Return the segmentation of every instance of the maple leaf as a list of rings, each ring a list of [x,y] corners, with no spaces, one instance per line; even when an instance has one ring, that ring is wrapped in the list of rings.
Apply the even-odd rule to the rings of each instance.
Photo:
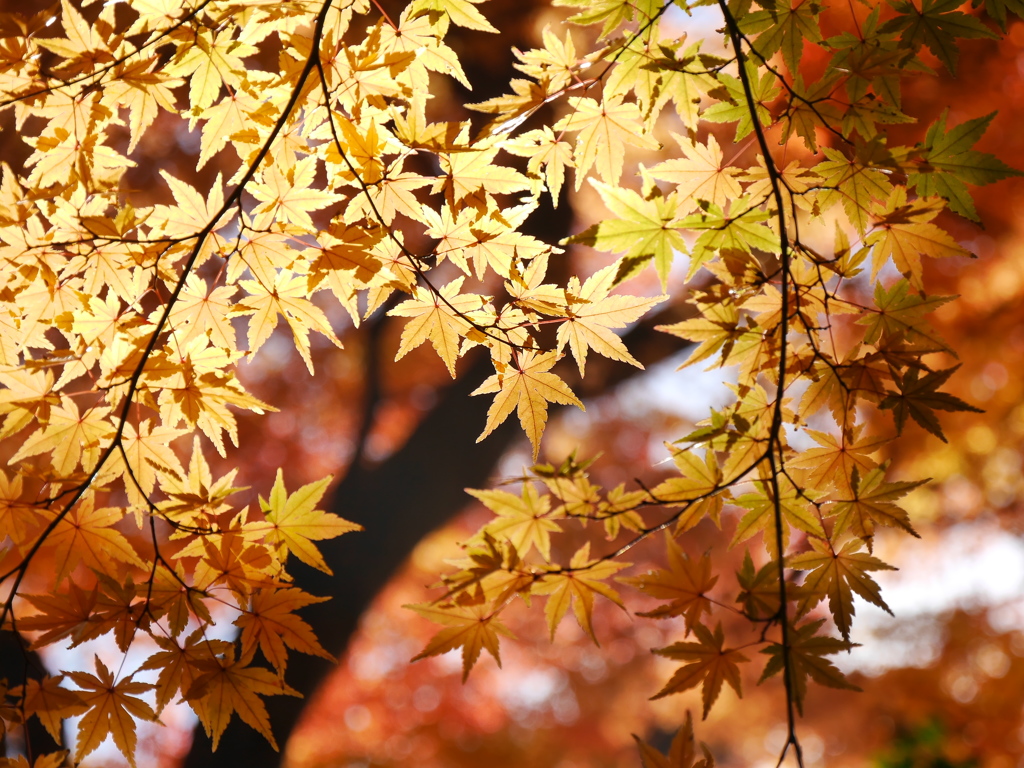
[[[1017,0],[984,0],[984,5],[985,11],[990,18],[995,19],[1004,33],[1007,29],[1007,13],[1008,11],[1019,17],[1024,17],[1024,4]],[[977,8],[982,4],[982,0],[973,0],[972,7]]]
[[[747,14],[742,20],[741,29],[747,34],[760,32],[756,39],[757,54],[767,60],[781,49],[784,62],[790,71],[795,73],[802,54],[804,42],[819,43],[823,40],[817,18],[823,9],[821,5],[810,0],[800,0],[795,3],[791,0],[781,0],[770,5],[767,9]]]
[[[676,660],[692,662],[678,669],[662,689],[651,699],[656,699],[702,685],[703,718],[705,719],[718,696],[724,682],[728,682],[738,696],[742,696],[739,664],[749,660],[735,649],[724,649],[724,634],[719,621],[713,634],[704,624],[695,624],[691,628],[697,637],[697,642],[679,642],[666,647],[652,650],[656,654]]]
[[[115,682],[115,677],[96,655],[95,660],[96,675],[79,671],[63,672],[66,676],[82,689],[80,699],[88,708],[78,725],[78,740],[75,756],[76,763],[96,749],[108,735],[112,736],[115,744],[131,765],[135,766],[136,718],[151,721],[157,718],[151,707],[137,696],[153,688],[151,684],[132,681],[133,674]]]
[[[483,0],[414,0],[406,12],[411,19],[421,14],[446,14],[453,23],[467,28],[485,32],[498,33],[497,29],[493,27],[475,6]]]
[[[113,430],[106,417],[110,409],[106,407],[92,407],[81,413],[78,404],[68,396],[62,396],[59,406],[52,407],[47,425],[30,436],[10,459],[11,463],[42,453],[51,453],[51,464],[55,472],[61,475],[69,475],[81,462],[83,469],[91,470],[98,460],[103,442],[111,436]]]
[[[348,521],[336,515],[315,508],[325,492],[331,480],[331,476],[303,486],[291,494],[287,493],[283,479],[283,472],[279,469],[268,500],[259,497],[260,508],[265,513],[265,521],[249,523],[245,526],[247,535],[260,534],[267,545],[276,549],[283,563],[288,553],[292,553],[303,562],[330,575],[331,571],[313,542],[333,538],[352,531],[362,530],[362,526]]]
[[[746,614],[754,619],[767,619],[778,615],[780,603],[778,563],[773,560],[766,563],[756,571],[749,550],[745,552],[742,568],[737,573],[737,581],[743,590],[735,601],[742,604]]]
[[[308,337],[310,330],[318,331],[338,347],[343,346],[334,333],[325,314],[307,298],[307,281],[305,276],[281,269],[272,285],[266,285],[254,280],[242,280],[238,283],[249,295],[236,304],[231,311],[232,316],[251,315],[248,330],[249,353],[254,353],[267,341],[277,324],[279,315],[284,317],[292,331],[295,345],[312,375],[313,367]]]
[[[237,291],[237,286],[229,285],[208,289],[206,281],[191,273],[186,282],[186,287],[170,316],[171,325],[180,330],[180,342],[186,342],[195,335],[207,333],[213,345],[234,349],[236,345],[236,335],[228,317],[232,306],[229,300]]]
[[[560,139],[548,125],[543,128],[527,132],[503,144],[503,149],[509,153],[528,158],[527,169],[530,175],[539,176],[543,171],[543,177],[550,195],[553,207],[557,207],[558,201],[565,177],[565,169],[574,167],[572,159],[572,145]]]
[[[700,300],[701,316],[673,324],[656,326],[656,330],[672,334],[697,343],[684,365],[688,366],[709,358],[722,349],[723,358],[728,357],[732,344],[741,334],[739,327],[740,317],[739,310],[734,301],[727,298],[706,303]]]
[[[167,476],[180,479],[185,473],[180,461],[170,445],[173,440],[188,433],[183,429],[174,429],[156,424],[153,420],[147,419],[140,423],[137,427],[129,423],[125,425],[123,438],[124,456],[118,452],[105,467],[104,474],[121,474],[124,480],[125,489],[130,501],[141,508],[156,486],[158,479]],[[127,465],[124,460],[125,455],[128,459]]]
[[[891,566],[868,554],[859,551],[864,544],[859,540],[848,541],[837,553],[830,542],[811,537],[808,541],[813,551],[788,557],[786,563],[791,569],[809,571],[798,591],[796,619],[802,616],[827,596],[831,615],[844,639],[848,640],[855,610],[853,600],[854,592],[892,615],[891,611],[881,596],[879,586],[867,572],[875,570],[897,570]]]
[[[943,62],[949,72],[955,74],[959,50],[955,40],[959,38],[995,38],[999,37],[976,18],[957,10],[962,4],[956,0],[922,0],[919,10],[910,0],[896,0],[890,4],[898,15],[881,26],[880,32],[902,32],[900,43],[902,47],[916,49],[924,45]]]
[[[555,5],[583,6],[584,10],[568,19],[571,23],[584,25],[601,23],[603,25],[599,39],[605,39],[621,25],[636,18],[652,19],[661,7],[656,0],[598,0],[594,2],[585,2],[581,0],[556,0]]]
[[[703,754],[703,760],[696,760],[696,748],[691,715],[687,710],[686,722],[678,730],[672,740],[667,755],[662,753],[651,746],[634,734],[633,737],[636,742],[640,751],[643,768],[713,768],[714,760],[706,744],[700,743]]]
[[[732,199],[727,212],[718,206],[707,202],[707,208],[699,213],[687,216],[680,222],[683,227],[702,232],[692,247],[687,280],[691,280],[705,263],[721,252],[739,252],[752,253],[755,248],[770,253],[777,253],[781,247],[777,235],[763,223],[770,218],[770,214],[750,205],[748,198]]]
[[[666,197],[654,193],[647,199],[631,190],[616,187],[591,179],[605,204],[616,217],[599,222],[581,233],[568,238],[564,243],[581,243],[601,250],[626,254],[615,274],[614,284],[623,281],[647,261],[652,259],[664,289],[667,283],[668,274],[676,252],[685,253],[686,245],[681,232],[675,227],[679,222],[679,203],[675,194]]]
[[[595,595],[600,595],[626,610],[617,592],[604,582],[615,573],[632,565],[608,560],[593,560],[590,555],[590,543],[586,542],[571,558],[568,570],[547,574],[530,589],[532,594],[549,595],[545,607],[545,614],[552,640],[559,624],[571,605],[579,626],[598,644],[593,626],[593,604]]]
[[[642,129],[640,109],[632,102],[623,102],[621,95],[606,94],[601,102],[588,97],[570,97],[569,102],[572,112],[552,127],[556,131],[579,131],[576,141],[573,160],[576,167],[576,189],[580,188],[583,179],[592,166],[596,166],[601,179],[610,184],[617,184],[621,176],[626,144],[648,149],[656,149],[660,146],[654,139],[646,135]]]
[[[499,621],[493,608],[486,604],[464,606],[405,605],[423,617],[447,626],[434,636],[423,651],[411,660],[415,661],[447,652],[462,647],[463,673],[463,683],[467,679],[470,671],[479,657],[481,650],[486,649],[500,666],[499,635],[514,638],[513,633]]]
[[[748,108],[746,93],[742,82],[739,78],[723,73],[718,73],[718,78],[726,90],[728,97],[705,110],[702,115],[703,120],[715,122],[736,122],[735,142],[739,142],[754,130],[755,120],[763,126],[768,125],[772,122],[770,113],[767,106],[777,98],[781,90],[777,83],[777,78],[773,72],[759,72],[756,66],[751,59],[746,59],[744,66],[747,70],[747,76],[751,86],[755,110],[753,116]]]
[[[652,178],[676,184],[676,198],[679,202],[678,216],[698,210],[700,200],[721,208],[727,208],[730,201],[742,196],[742,189],[737,179],[740,173],[737,169],[726,164],[720,146],[713,135],[708,135],[706,145],[673,133],[674,137],[685,157],[664,161],[646,171]]]
[[[639,368],[644,368],[628,351],[620,339],[610,329],[623,328],[637,319],[650,308],[666,300],[667,296],[649,298],[621,295],[608,295],[614,285],[620,269],[619,264],[612,264],[595,273],[581,286],[578,278],[570,278],[566,288],[565,321],[558,327],[556,352],[560,353],[568,345],[578,365],[581,377],[584,375],[587,350],[592,349],[605,357],[629,363]]]
[[[666,479],[651,490],[652,497],[662,504],[669,506],[683,506],[684,510],[677,519],[675,530],[677,534],[689,529],[708,516],[718,525],[725,494],[716,492],[723,486],[723,476],[713,451],[707,451],[702,460],[694,451],[683,451],[670,447],[674,464],[682,475]]]
[[[451,376],[455,378],[455,364],[460,354],[460,340],[473,332],[474,328],[467,316],[483,308],[489,298],[481,295],[459,293],[465,278],[459,277],[435,292],[416,285],[412,297],[390,310],[388,315],[413,318],[403,328],[401,343],[394,359],[398,360],[428,340],[444,362]],[[477,331],[478,337],[483,334]]]
[[[153,638],[160,650],[152,654],[139,669],[144,670],[160,670],[155,686],[157,711],[158,715],[177,694],[184,694],[189,691],[197,678],[205,672],[205,666],[218,656],[226,656],[233,653],[233,644],[227,641],[204,637],[202,628],[194,631],[181,646],[175,638],[159,637]]]
[[[498,490],[465,489],[499,517],[485,526],[486,535],[498,539],[506,539],[511,543],[519,557],[525,557],[534,546],[546,562],[550,560],[550,533],[563,531],[561,527],[553,518],[562,517],[551,512],[549,495],[538,496],[533,483],[524,482],[521,496]]]
[[[175,109],[172,89],[182,84],[182,80],[157,68],[157,59],[151,58],[123,64],[114,80],[107,87],[105,96],[109,101],[128,108],[131,139],[126,152],[131,153],[136,147],[146,131],[155,122],[161,108],[172,113]]]
[[[287,648],[334,661],[333,657],[322,648],[309,625],[293,613],[297,609],[329,599],[315,597],[295,588],[276,590],[259,589],[253,592],[248,605],[233,623],[241,629],[242,661],[249,661],[258,645],[265,658],[282,674],[287,664]]]
[[[216,750],[221,736],[233,713],[237,713],[241,720],[264,736],[276,752],[279,748],[273,737],[266,708],[259,696],[272,695],[301,696],[268,669],[250,667],[242,660],[235,661],[229,652],[224,658],[212,658],[200,663],[202,671],[183,695],[196,712]]]
[[[843,674],[825,656],[848,650],[858,645],[844,640],[815,634],[826,620],[820,619],[799,627],[793,626],[789,635],[788,666],[794,699],[798,712],[803,715],[803,702],[806,695],[808,677],[820,684],[828,687],[859,691],[860,688],[848,682]],[[786,666],[787,653],[781,644],[775,643],[760,651],[769,657],[759,683],[782,671]]]
[[[889,200],[892,190],[892,186],[882,171],[873,166],[870,156],[863,152],[861,157],[848,158],[838,150],[825,147],[821,149],[828,159],[814,166],[813,170],[822,180],[822,186],[832,189],[821,197],[820,205],[829,206],[835,198],[839,198],[850,221],[861,234],[868,228],[874,203]]]
[[[548,371],[558,360],[557,352],[538,353],[531,351],[523,351],[509,365],[495,364],[499,371],[487,379],[471,395],[496,393],[495,399],[488,411],[487,424],[477,441],[482,440],[507,418],[513,410],[517,410],[519,420],[533,447],[533,459],[537,458],[541,436],[547,419],[547,403],[573,404],[585,411],[583,405],[562,380]]]
[[[880,283],[876,284],[874,297],[877,313],[873,312],[859,319],[858,323],[868,326],[864,336],[865,343],[877,344],[884,339],[901,337],[913,342],[926,342],[941,348],[946,346],[924,322],[923,317],[954,298],[950,296],[928,296],[910,291],[910,283],[906,280],[899,280],[887,289]]]
[[[498,165],[493,161],[500,147],[496,146],[490,147],[484,145],[441,155],[442,170],[448,175],[434,185],[434,192],[444,190],[449,204],[454,205],[468,198],[479,198],[481,202],[485,202],[487,194],[509,194],[530,189],[530,182],[528,178],[512,168]]]
[[[925,137],[921,159],[908,173],[908,184],[922,196],[938,195],[949,201],[950,209],[973,221],[981,221],[965,184],[984,185],[1009,177],[1020,176],[1021,172],[1008,166],[992,155],[972,149],[986,131],[996,113],[969,120],[947,131],[946,124],[948,113],[946,109],[930,127]]]
[[[895,187],[885,205],[875,207],[877,218],[872,231],[865,240],[865,244],[874,246],[872,276],[873,281],[885,261],[890,258],[898,270],[903,273],[914,287],[923,292],[923,280],[921,256],[936,258],[971,255],[946,232],[930,222],[938,215],[942,208],[938,200],[928,201],[916,200],[908,204],[905,187]]]
[[[869,470],[861,477],[855,468],[851,475],[851,486],[848,493],[839,492],[826,512],[836,517],[833,534],[837,536],[849,530],[853,535],[866,541],[871,552],[875,525],[899,528],[914,536],[919,537],[912,525],[906,512],[894,502],[927,481],[901,482],[885,483],[886,465]]]
[[[859,437],[864,427],[859,425],[851,435],[843,434],[839,436],[808,429],[804,433],[820,446],[806,450],[786,463],[789,468],[805,470],[807,483],[814,487],[826,487],[830,483],[843,490],[850,488],[855,473],[871,472],[878,464],[869,457],[878,452],[889,439],[875,436]]]
[[[946,440],[935,414],[935,410],[952,411],[967,411],[982,414],[982,410],[968,404],[956,396],[938,390],[960,366],[955,366],[946,370],[929,372],[922,379],[918,368],[911,369],[904,377],[895,379],[900,392],[887,395],[879,404],[879,409],[892,409],[897,429],[901,434],[908,415],[926,430],[945,442]]]
[[[637,615],[659,618],[683,616],[688,630],[699,624],[702,614],[711,612],[711,603],[706,594],[717,584],[718,576],[712,575],[710,558],[707,553],[698,559],[691,559],[676,542],[672,536],[666,536],[666,543],[669,568],[665,570],[651,571],[641,576],[619,579],[657,599],[672,601],[649,611]]]
[[[25,600],[40,612],[35,615],[19,618],[19,626],[23,631],[44,633],[35,640],[34,645],[41,647],[67,637],[71,639],[70,647],[75,647],[81,643],[101,635],[105,630],[98,622],[93,620],[98,600],[98,588],[94,586],[87,590],[71,580],[68,585],[68,592],[42,595],[25,595]]]
[[[776,503],[773,484],[762,480],[754,482],[755,491],[737,497],[734,504],[749,510],[739,522],[730,546],[737,544],[762,531],[765,548],[773,558],[781,555],[776,550],[776,521],[775,517]],[[789,478],[780,478],[778,504],[781,510],[782,536],[783,550],[788,545],[790,526],[819,537],[825,536],[819,515],[811,505],[807,492],[797,488]]]
[[[80,563],[98,571],[105,572],[113,570],[115,563],[122,563],[143,568],[144,563],[124,535],[113,527],[123,519],[123,512],[119,508],[111,507],[96,509],[93,497],[87,496],[67,514],[61,516],[52,533],[45,542],[45,546],[52,551],[59,565],[56,571],[56,580],[59,584]]]
[[[62,738],[62,719],[83,714],[89,709],[89,705],[83,700],[81,692],[66,688],[61,685],[65,678],[64,674],[53,676],[46,676],[40,679],[31,678],[27,680],[23,690],[13,689],[12,694],[23,694],[25,716],[35,715],[58,744]]]

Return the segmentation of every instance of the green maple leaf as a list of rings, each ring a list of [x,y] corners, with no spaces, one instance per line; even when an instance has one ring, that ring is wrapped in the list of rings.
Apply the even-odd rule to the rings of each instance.
[[[780,243],[778,235],[764,223],[771,219],[772,214],[751,205],[748,197],[731,201],[728,214],[712,202],[701,206],[702,212],[685,217],[681,223],[684,228],[702,231],[691,251],[691,259],[687,279],[691,280],[701,266],[722,251],[752,253],[754,248],[770,253],[779,253]]]
[[[930,372],[921,379],[919,369],[913,369],[896,382],[900,390],[899,394],[893,393],[884,398],[879,405],[880,409],[893,409],[897,430],[901,433],[908,416],[912,417],[919,425],[939,438],[944,442],[948,442],[941,429],[935,411],[969,411],[979,413],[983,411],[948,393],[937,391],[960,366],[956,366],[945,370]]]
[[[728,95],[728,100],[712,105],[701,115],[706,121],[719,123],[737,122],[735,140],[739,142],[754,130],[754,123],[747,101],[745,90],[741,79],[722,73],[718,76]],[[767,105],[773,102],[779,95],[782,89],[777,86],[778,79],[773,72],[761,72],[756,64],[748,60],[745,64],[748,79],[750,83],[758,120],[761,126],[771,125],[772,117]]]
[[[790,72],[796,72],[802,55],[804,40],[817,44],[823,40],[817,17],[822,12],[822,6],[812,0],[778,0],[770,10],[757,11],[749,14],[741,20],[741,28],[745,33],[760,32],[756,40],[757,52],[767,60],[777,52],[781,50],[786,65]]]
[[[653,18],[658,12],[662,4],[656,0],[578,0],[555,0],[554,6],[582,7],[586,9],[569,18],[569,22],[580,25],[604,24],[599,39],[605,39],[623,24],[630,22],[637,18],[644,20]]]
[[[966,184],[985,185],[1008,177],[1021,176],[1021,172],[1008,166],[993,155],[972,149],[973,145],[981,138],[996,113],[964,122],[946,132],[946,121],[948,114],[947,109],[929,129],[924,142],[924,153],[919,162],[918,170],[908,174],[908,183],[922,196],[938,195],[948,200],[950,209],[971,220],[980,221]]]
[[[886,175],[884,148],[874,143],[858,153],[858,157],[848,158],[839,150],[823,147],[823,152],[828,159],[815,166],[812,170],[822,178],[822,187],[826,189],[819,200],[822,207],[829,207],[838,196],[849,219],[860,233],[864,233],[871,222],[872,202],[888,200],[892,187]]]
[[[880,32],[901,32],[900,46],[918,51],[924,45],[942,61],[950,73],[955,74],[959,49],[957,38],[999,38],[974,17],[956,10],[963,3],[959,0],[922,0],[920,11],[910,0],[889,1],[899,15],[881,26]]]
[[[984,4],[986,14],[996,21],[1004,32],[1007,30],[1007,10],[1020,18],[1024,18],[1024,0],[973,0],[972,7],[978,7]]]
[[[858,644],[826,636],[815,635],[825,620],[820,619],[799,627],[791,626],[788,653],[790,682],[798,711],[803,714],[802,706],[807,690],[807,678],[809,677],[819,684],[834,688],[853,690],[862,690],[847,681],[842,673],[825,656],[848,650]],[[758,684],[786,668],[786,649],[780,644],[773,644],[760,652],[770,656]]]
[[[600,250],[624,254],[623,267],[627,274],[616,274],[616,284],[630,276],[646,262],[653,259],[663,287],[665,287],[675,251],[686,253],[685,242],[679,230],[672,227],[677,223],[678,204],[674,194],[664,197],[657,195],[645,199],[634,191],[591,180],[606,205],[616,217],[603,220],[581,233],[567,239],[563,243],[581,243]]]
[[[887,289],[880,283],[876,283],[874,298],[877,312],[869,310],[855,322],[867,326],[864,338],[865,343],[875,344],[884,338],[904,339],[916,343],[924,343],[940,349],[949,349],[924,321],[924,316],[956,297],[952,296],[929,296],[911,291],[909,282],[903,278]]]

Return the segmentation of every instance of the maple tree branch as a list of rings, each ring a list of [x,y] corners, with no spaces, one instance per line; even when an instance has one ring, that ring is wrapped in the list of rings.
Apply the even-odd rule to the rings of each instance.
[[[776,553],[779,571],[779,612],[784,684],[786,697],[787,737],[777,763],[781,766],[790,746],[794,748],[798,765],[803,768],[802,749],[796,734],[795,713],[795,698],[789,633],[788,598],[784,573],[785,555],[783,530],[784,522],[779,476],[784,464],[783,427],[783,402],[786,386],[787,346],[789,327],[789,290],[790,268],[789,240],[786,224],[786,211],[781,176],[776,166],[757,112],[757,105],[749,75],[746,70],[742,35],[726,0],[718,0],[737,59],[737,70],[744,92],[754,131],[764,159],[777,209],[779,231],[781,278],[780,358],[773,415],[767,455],[770,467],[770,482],[772,487]]]

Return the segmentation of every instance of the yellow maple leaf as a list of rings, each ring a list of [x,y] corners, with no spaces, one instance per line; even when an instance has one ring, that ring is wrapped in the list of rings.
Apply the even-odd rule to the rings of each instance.
[[[486,194],[509,194],[529,189],[531,185],[528,178],[512,168],[495,164],[494,159],[500,147],[496,146],[489,147],[485,145],[443,154],[440,157],[442,169],[447,175],[434,184],[433,192],[444,190],[447,202],[453,206],[470,197],[470,205],[475,202],[486,204]]]
[[[135,766],[136,718],[152,721],[157,718],[151,707],[137,695],[153,689],[153,684],[132,681],[132,674],[116,682],[114,674],[95,656],[96,675],[79,671],[64,672],[82,690],[80,698],[89,708],[78,724],[78,741],[74,759],[78,762],[97,748],[108,735],[112,736],[115,744],[133,767]]]
[[[624,328],[643,314],[650,308],[666,300],[668,296],[659,296],[651,298],[623,295],[609,295],[619,271],[619,263],[603,268],[593,275],[581,286],[578,277],[570,278],[566,290],[565,321],[559,326],[557,334],[557,350],[560,354],[567,344],[578,365],[581,378],[584,374],[587,351],[591,349],[606,357],[628,363],[643,370],[643,365],[631,355],[621,340],[611,329]]]
[[[606,94],[601,102],[588,97],[573,97],[568,99],[572,112],[554,126],[554,131],[579,131],[574,150],[574,161],[576,168],[576,189],[579,189],[586,174],[595,163],[601,179],[610,184],[618,184],[623,165],[626,144],[653,150],[659,148],[660,144],[644,132],[639,108],[633,102],[623,102],[623,96]]]
[[[696,761],[696,747],[691,716],[688,709],[684,724],[677,732],[672,741],[667,755],[662,753],[633,734],[633,738],[636,742],[640,751],[643,768],[714,768],[714,760],[706,744],[702,743],[703,760]]]
[[[486,649],[501,667],[498,634],[513,638],[513,633],[499,621],[493,608],[486,604],[462,606],[406,605],[429,620],[448,625],[434,636],[423,651],[411,660],[415,661],[447,652],[462,647],[463,669],[463,682],[479,657],[481,650]]]
[[[64,674],[53,676],[47,675],[40,679],[29,678],[23,688],[25,716],[35,715],[55,740],[60,743],[62,736],[62,719],[83,714],[89,707],[83,700],[80,692],[61,686]],[[10,692],[15,695],[23,691],[16,689]]]
[[[730,201],[740,198],[743,192],[737,178],[741,171],[725,163],[721,148],[713,135],[708,136],[706,145],[673,133],[685,157],[670,159],[652,167],[647,172],[653,179],[675,183],[680,216],[696,211],[699,206],[697,201],[705,201],[724,209],[728,207]]]
[[[284,672],[287,662],[287,648],[328,659],[335,660],[318,642],[310,626],[292,612],[304,606],[325,601],[330,598],[312,596],[296,588],[274,590],[260,589],[254,591],[242,613],[233,623],[241,629],[242,660],[251,659],[258,645],[265,657],[280,673]]]
[[[279,747],[273,737],[268,714],[260,696],[285,694],[300,697],[299,693],[287,685],[276,675],[268,669],[247,666],[243,660],[235,661],[229,651],[222,658],[215,657],[197,663],[202,670],[183,697],[193,708],[212,740],[214,751],[219,744],[219,740],[233,713],[237,713],[241,720],[262,734],[277,752]]]
[[[341,349],[342,344],[335,334],[325,313],[309,300],[306,276],[282,269],[277,274],[271,287],[254,280],[240,280],[239,285],[250,294],[234,305],[231,315],[251,315],[248,330],[248,342],[250,353],[255,353],[266,341],[276,327],[279,316],[284,317],[292,332],[296,347],[305,362],[310,374],[314,373],[308,336],[310,331],[317,331]]]
[[[234,645],[228,641],[205,637],[203,629],[199,627],[186,640],[182,646],[175,639],[157,635],[152,638],[161,650],[155,652],[140,666],[140,670],[160,670],[155,686],[157,711],[161,712],[177,693],[188,693],[198,676],[206,673],[204,667],[215,658],[233,653]]]
[[[11,464],[40,453],[52,452],[50,462],[54,472],[61,476],[67,476],[81,463],[84,470],[91,470],[98,460],[104,441],[113,435],[113,427],[106,417],[111,409],[107,407],[92,407],[82,414],[76,402],[67,396],[61,396],[61,405],[50,409],[50,417],[47,425],[30,436],[10,460]]]
[[[691,662],[677,670],[663,688],[651,699],[656,699],[702,685],[703,716],[705,720],[721,690],[724,682],[728,682],[738,696],[742,696],[739,663],[749,660],[735,649],[724,649],[724,635],[720,621],[713,634],[707,627],[698,623],[692,627],[698,641],[676,643],[664,648],[654,649],[653,653],[673,659]]]
[[[259,503],[265,515],[265,521],[246,524],[246,534],[263,533],[265,543],[279,552],[282,563],[291,552],[303,562],[326,573],[331,573],[318,549],[312,542],[334,538],[348,532],[362,530],[362,526],[348,521],[336,515],[315,508],[325,492],[331,480],[331,476],[303,486],[292,494],[287,493],[283,480],[283,472],[279,469],[268,501],[259,496]]]
[[[58,584],[80,563],[97,571],[118,573],[115,563],[123,563],[141,568],[146,567],[125,536],[113,527],[124,518],[124,510],[116,507],[95,508],[93,496],[89,493],[71,511],[63,515],[43,546],[52,552],[57,565],[56,580]]]
[[[592,621],[593,615],[594,595],[601,595],[625,610],[619,594],[604,581],[620,570],[629,567],[630,563],[615,562],[610,560],[593,560],[590,555],[590,543],[586,542],[573,556],[567,569],[546,575],[531,590],[532,594],[549,595],[545,607],[545,614],[552,640],[559,624],[571,605],[575,616],[581,628],[597,643]]]
[[[652,571],[640,576],[620,579],[623,583],[627,583],[657,599],[671,601],[652,610],[637,615],[659,618],[684,616],[687,628],[691,628],[698,624],[703,613],[711,613],[711,603],[707,596],[718,580],[718,576],[712,574],[710,557],[706,554],[697,559],[691,559],[676,542],[672,536],[666,536],[666,543],[669,568]]]
[[[467,315],[481,309],[487,303],[488,297],[475,294],[460,294],[459,290],[464,282],[465,277],[459,277],[435,292],[421,286],[416,286],[412,297],[390,310],[388,315],[412,318],[404,326],[396,361],[428,340],[446,365],[451,376],[455,377],[455,364],[460,354],[460,343],[462,338],[472,333],[474,329]],[[478,330],[475,335],[483,336]]]
[[[897,569],[866,553],[860,552],[864,542],[857,540],[848,541],[837,553],[830,543],[810,536],[808,541],[813,550],[787,558],[786,565],[792,569],[809,571],[798,591],[797,613],[796,618],[803,616],[823,599],[828,598],[829,610],[841,634],[848,640],[855,610],[853,600],[854,592],[892,615],[891,611],[881,596],[880,587],[867,572]]]
[[[549,371],[560,357],[553,351],[538,354],[532,351],[522,351],[508,365],[497,363],[498,371],[482,383],[471,395],[496,393],[495,399],[488,411],[487,423],[477,442],[482,440],[508,418],[513,410],[517,410],[521,425],[529,438],[533,447],[533,459],[538,457],[540,440],[546,423],[548,402],[575,405],[585,411],[584,406],[561,379]]]
[[[340,195],[313,188],[313,183],[316,170],[316,156],[311,156],[301,160],[282,174],[277,165],[271,165],[263,172],[260,183],[254,184],[247,190],[262,203],[253,210],[253,226],[258,229],[264,228],[274,221],[293,224],[304,231],[314,232],[318,229],[310,217],[310,212],[327,207],[342,199]]]
[[[873,282],[880,270],[890,257],[893,263],[915,288],[923,292],[923,268],[920,257],[944,258],[954,256],[970,257],[971,253],[957,243],[950,234],[931,222],[945,208],[940,198],[933,198],[924,200],[918,199],[908,203],[906,187],[894,187],[885,205],[877,204],[873,208],[877,219],[865,240],[865,244],[874,246],[871,278]]]
[[[466,489],[499,517],[485,525],[479,536],[474,536],[472,542],[483,536],[490,536],[497,540],[509,540],[519,557],[524,557],[532,547],[536,548],[545,561],[550,561],[550,533],[563,530],[552,518],[564,515],[551,513],[549,494],[539,496],[532,482],[524,482],[521,497],[505,491]]]

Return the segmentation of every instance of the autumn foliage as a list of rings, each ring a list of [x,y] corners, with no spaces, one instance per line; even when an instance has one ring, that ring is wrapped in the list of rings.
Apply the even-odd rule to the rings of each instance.
[[[578,455],[535,465],[512,486],[470,491],[494,516],[464,543],[464,557],[442,576],[435,599],[409,607],[441,627],[417,659],[461,649],[464,678],[485,651],[499,661],[507,607],[538,596],[551,637],[569,612],[595,643],[594,605],[605,600],[628,611],[638,591],[659,604],[642,617],[683,617],[685,634],[654,653],[679,663],[654,699],[699,687],[705,718],[726,687],[741,695],[747,668],[782,680],[789,732],[783,750],[800,750],[796,726],[810,684],[854,689],[828,657],[850,647],[855,595],[888,609],[872,573],[893,568],[873,552],[878,528],[918,535],[900,500],[926,478],[891,478],[884,449],[913,424],[944,440],[940,413],[976,410],[946,388],[958,365],[927,315],[954,298],[928,292],[928,260],[971,256],[949,231],[956,221],[981,221],[969,188],[1020,174],[975,147],[994,115],[953,123],[945,113],[905,143],[905,83],[956,70],[960,38],[999,38],[1019,4],[894,1],[883,5],[753,0],[555,0],[569,9],[567,24],[544,29],[541,48],[515,52],[521,74],[505,95],[466,105],[485,118],[452,122],[438,117],[430,100],[440,77],[472,85],[447,37],[453,25],[502,40],[477,0],[415,0],[396,16],[370,0],[136,2],[77,5],[63,0],[57,10],[2,17],[0,108],[12,111],[25,152],[4,166],[0,188],[0,437],[7,468],[0,471],[2,626],[23,644],[25,674],[0,688],[5,729],[38,719],[60,743],[62,721],[80,714],[71,761],[78,763],[109,737],[134,765],[137,720],[156,720],[169,702],[186,701],[216,743],[234,715],[275,743],[262,697],[289,694],[287,662],[294,652],[331,657],[301,617],[301,608],[328,598],[304,592],[292,564],[328,570],[316,544],[360,528],[321,508],[331,477],[297,487],[280,472],[244,504],[233,471],[217,475],[210,464],[239,446],[237,413],[275,410],[243,387],[236,367],[268,353],[271,337],[288,337],[313,375],[313,347],[321,341],[340,347],[368,317],[385,314],[403,323],[396,360],[428,344],[454,379],[466,353],[489,355],[494,371],[473,394],[492,399],[481,441],[515,413],[538,463],[550,407],[584,405],[568,382],[585,377],[589,354],[640,367],[619,335],[658,305],[686,297],[689,318],[658,327],[692,345],[688,361],[732,371],[733,401],[666,446],[673,472],[656,484],[600,488]],[[156,130],[199,132],[198,167],[225,169],[203,190],[161,167],[162,190],[135,190],[125,179]],[[32,650],[102,637],[145,658],[133,668],[103,662],[53,675],[29,675]],[[605,208],[599,222],[558,243],[521,231],[540,205],[557,206],[570,186]],[[687,546],[688,533],[708,517],[745,553],[736,572]],[[645,766],[710,766],[687,721],[667,756],[641,743]],[[629,551],[650,537],[665,538],[665,568],[627,576]],[[662,34],[667,18],[691,12],[716,18],[706,38]],[[564,556],[552,541],[586,527],[596,533]],[[60,765],[64,754],[35,755],[36,766]]]

